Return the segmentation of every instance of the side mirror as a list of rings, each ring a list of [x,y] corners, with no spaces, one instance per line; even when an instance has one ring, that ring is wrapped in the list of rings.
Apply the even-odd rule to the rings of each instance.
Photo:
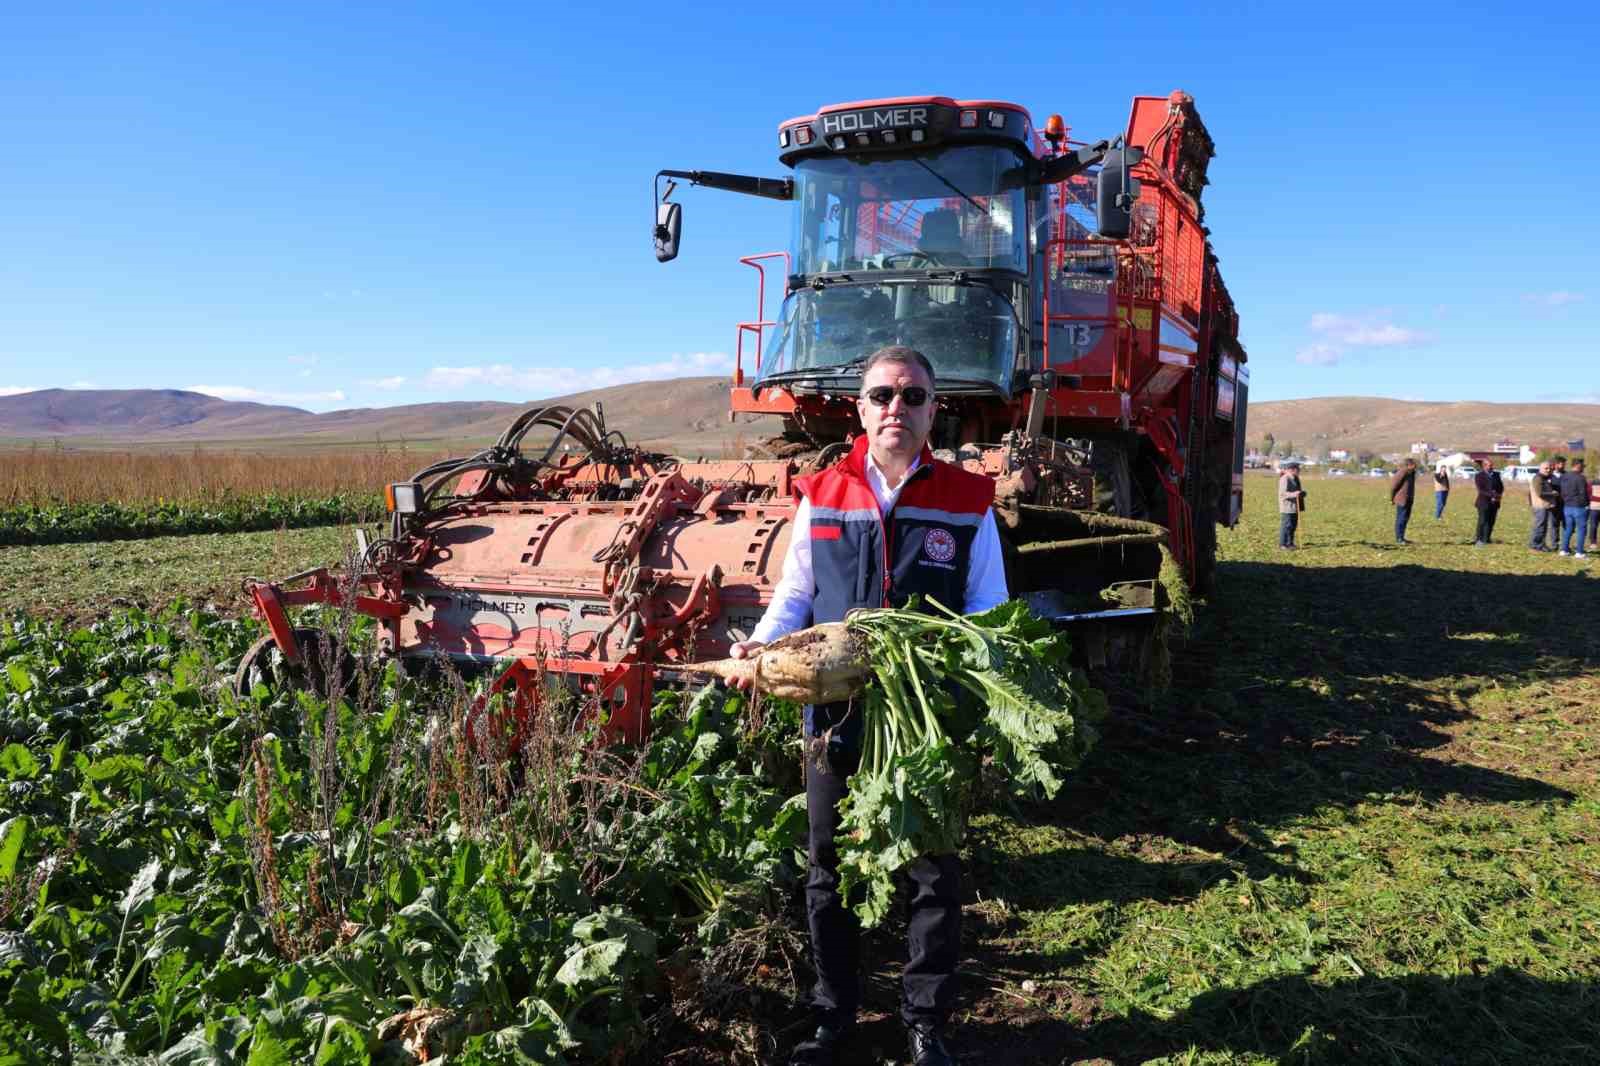
[[[1105,155],[1097,181],[1097,234],[1103,237],[1125,239],[1131,234],[1131,210],[1139,198],[1140,183],[1129,174],[1129,168],[1143,159],[1143,150],[1138,148],[1114,149]]]
[[[681,205],[676,203],[660,203],[657,207],[657,215],[654,232],[655,256],[659,262],[669,262],[678,256],[682,219]]]

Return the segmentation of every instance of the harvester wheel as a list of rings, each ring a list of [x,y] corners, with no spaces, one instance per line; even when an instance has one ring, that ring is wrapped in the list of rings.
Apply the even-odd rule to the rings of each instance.
[[[1215,507],[1208,503],[1201,505],[1195,519],[1195,593],[1206,597],[1213,591],[1215,582],[1217,543],[1217,521]]]
[[[303,689],[325,699],[337,688],[342,691],[350,686],[355,675],[356,665],[353,656],[330,635],[314,628],[300,627],[293,630],[301,658],[299,663],[288,663],[270,632],[255,642],[241,659],[234,678],[234,690],[239,697],[248,697],[256,684],[263,684],[273,691]]]
[[[1133,473],[1133,450],[1127,442],[1113,438],[1097,438],[1092,441],[1090,463],[1094,480],[1094,510],[1122,517],[1142,519],[1147,516],[1143,497]]]

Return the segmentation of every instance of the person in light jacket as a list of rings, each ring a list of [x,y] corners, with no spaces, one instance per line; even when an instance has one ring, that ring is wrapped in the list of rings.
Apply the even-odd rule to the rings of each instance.
[[[1445,509],[1450,489],[1450,478],[1448,468],[1440,464],[1433,475],[1435,501],[1436,505],[1435,516],[1436,521],[1441,520]]]
[[[1395,541],[1399,546],[1411,543],[1404,537],[1414,503],[1417,466],[1416,459],[1408,458],[1392,479],[1390,486],[1391,499],[1395,509]]]
[[[1587,520],[1587,537],[1588,547],[1592,550],[1600,550],[1600,475],[1590,480],[1590,491]]]
[[[1300,468],[1298,463],[1287,463],[1281,471],[1278,486],[1278,493],[1280,517],[1280,528],[1279,549],[1295,550],[1295,536],[1298,524],[1298,519],[1306,493],[1302,488],[1299,476]]]

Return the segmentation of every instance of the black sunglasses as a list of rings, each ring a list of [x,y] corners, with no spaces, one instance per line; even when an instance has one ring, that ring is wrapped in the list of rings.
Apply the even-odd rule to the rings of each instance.
[[[877,406],[888,407],[896,395],[900,396],[905,406],[912,408],[920,407],[930,399],[930,393],[928,389],[918,386],[899,388],[888,386],[878,386],[865,391],[863,396]]]

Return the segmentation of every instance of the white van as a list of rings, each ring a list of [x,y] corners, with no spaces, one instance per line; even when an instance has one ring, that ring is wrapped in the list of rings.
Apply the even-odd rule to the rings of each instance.
[[[1530,480],[1534,474],[1538,472],[1538,465],[1513,465],[1504,468],[1502,472],[1503,480],[1513,481]]]

